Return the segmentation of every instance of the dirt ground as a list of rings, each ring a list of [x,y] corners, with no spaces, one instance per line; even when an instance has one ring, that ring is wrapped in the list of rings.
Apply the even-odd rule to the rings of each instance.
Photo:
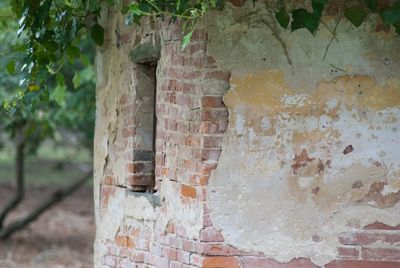
[[[26,229],[15,234],[7,241],[0,241],[0,268],[86,268],[93,267],[93,263],[92,259],[93,253],[93,245],[95,230],[95,224],[93,212],[93,200],[91,187],[86,186],[43,214]],[[49,194],[60,186],[28,186],[25,200],[18,208],[8,219],[7,222],[27,214]],[[10,184],[0,183],[0,210],[12,196],[14,189]]]

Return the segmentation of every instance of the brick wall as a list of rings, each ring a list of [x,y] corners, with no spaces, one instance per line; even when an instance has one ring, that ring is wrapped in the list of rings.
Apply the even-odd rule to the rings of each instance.
[[[212,172],[217,166],[221,150],[222,137],[228,126],[228,113],[221,98],[229,86],[230,73],[217,68],[213,58],[207,55],[207,36],[204,29],[199,29],[194,33],[192,43],[182,52],[180,48],[181,42],[180,30],[172,24],[163,24],[160,29],[162,46],[161,56],[157,68],[157,82],[156,111],[157,119],[155,169],[155,187],[162,199],[153,208],[155,217],[151,219],[143,219],[124,217],[122,221],[114,220],[118,230],[113,237],[95,242],[107,249],[101,255],[100,267],[152,267],[165,268],[218,267],[235,268],[280,267],[284,268],[317,267],[311,260],[302,258],[294,259],[288,263],[280,263],[257,252],[244,252],[225,243],[223,235],[214,227],[207,204],[206,188]],[[138,118],[134,114],[137,107],[133,86],[129,84],[119,89],[118,102],[118,118],[124,127],[114,131],[121,133],[113,141],[108,143],[109,149],[103,174],[100,184],[100,207],[101,215],[119,207],[110,208],[110,204],[116,197],[117,191],[123,191],[123,196],[129,196],[129,185],[140,176],[148,173],[149,169],[142,163],[135,160],[135,142]],[[337,260],[325,265],[326,268],[345,268],[400,267],[400,226],[390,226],[376,222],[362,228],[356,225],[352,226],[353,232],[340,234]],[[173,218],[169,213],[177,207],[182,208],[198,206],[201,211],[197,215],[202,227],[197,237],[188,233],[189,226],[183,225],[179,217]],[[125,171],[125,182],[121,183],[110,167],[121,157]],[[163,188],[167,183],[175,196],[163,196]],[[136,73],[138,68],[133,65],[128,72]],[[147,197],[151,198],[152,193],[146,193]],[[100,214],[99,222],[103,221]]]

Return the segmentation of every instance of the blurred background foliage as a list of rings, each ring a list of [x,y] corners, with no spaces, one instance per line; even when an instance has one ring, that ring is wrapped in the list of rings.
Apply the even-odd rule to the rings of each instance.
[[[95,48],[93,41],[84,34],[79,39],[77,43],[58,67],[57,72],[44,65],[36,74],[41,79],[40,91],[37,84],[28,84],[25,70],[29,64],[27,58],[29,41],[29,35],[22,31],[18,37],[19,24],[16,17],[10,11],[10,17],[0,21],[0,71],[0,182],[12,181],[15,175],[14,163],[16,143],[22,141],[26,144],[24,152],[28,157],[26,161],[26,179],[28,183],[64,183],[77,178],[81,173],[80,169],[70,169],[69,165],[74,164],[86,170],[91,163],[92,145],[94,132],[95,102],[95,77],[93,67]],[[5,14],[12,9],[8,0],[0,0],[0,9]]]

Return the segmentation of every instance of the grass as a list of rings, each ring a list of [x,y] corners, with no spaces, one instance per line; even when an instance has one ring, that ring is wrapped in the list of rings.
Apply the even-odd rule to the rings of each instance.
[[[46,141],[39,149],[36,155],[27,155],[25,163],[25,179],[27,185],[46,185],[50,184],[55,185],[67,185],[81,177],[91,165],[91,156],[89,152],[86,148],[80,148],[68,146],[57,146],[53,143]],[[0,183],[14,182],[15,173],[14,166],[14,157],[15,153],[11,145],[9,144],[0,150]]]

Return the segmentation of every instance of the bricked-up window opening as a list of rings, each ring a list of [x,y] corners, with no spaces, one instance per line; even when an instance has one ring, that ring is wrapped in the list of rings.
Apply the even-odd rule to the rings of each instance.
[[[137,64],[137,78],[135,104],[135,114],[134,118],[135,132],[133,146],[134,146],[133,155],[133,174],[130,178],[128,187],[135,192],[154,192],[155,180],[155,160],[156,128],[157,121],[156,114],[156,62],[149,62],[142,64]]]

